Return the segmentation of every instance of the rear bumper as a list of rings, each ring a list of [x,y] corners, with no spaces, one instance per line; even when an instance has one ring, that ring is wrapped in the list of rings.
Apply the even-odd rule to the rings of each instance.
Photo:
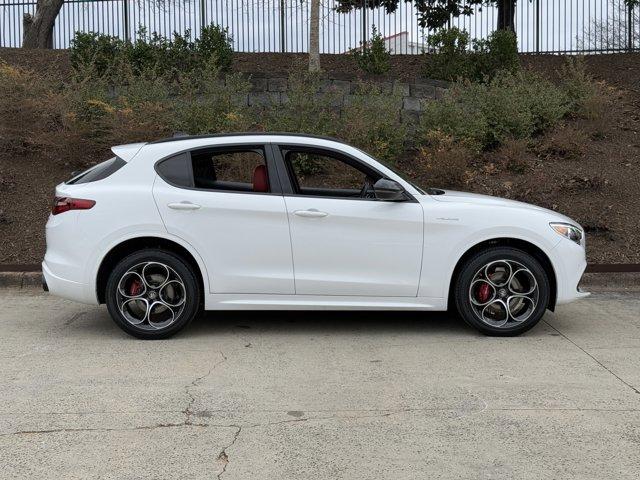
[[[52,294],[58,296],[82,303],[91,304],[98,304],[95,293],[89,285],[69,280],[62,277],[56,274],[45,260],[42,264],[43,280],[43,288]]]

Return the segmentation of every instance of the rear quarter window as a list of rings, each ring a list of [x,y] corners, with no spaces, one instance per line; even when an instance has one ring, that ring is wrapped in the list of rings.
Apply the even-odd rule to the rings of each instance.
[[[124,166],[127,163],[119,157],[114,157],[93,167],[73,177],[73,178],[66,182],[66,184],[81,184],[93,182],[105,179]]]
[[[156,166],[156,170],[160,177],[169,184],[181,187],[193,187],[193,181],[191,165],[191,160],[189,152],[185,152],[161,161]]]

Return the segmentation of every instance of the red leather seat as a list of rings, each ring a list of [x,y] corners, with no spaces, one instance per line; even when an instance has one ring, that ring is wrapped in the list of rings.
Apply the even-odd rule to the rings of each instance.
[[[253,176],[253,192],[269,192],[269,186],[267,169],[265,165],[259,165],[254,169]]]

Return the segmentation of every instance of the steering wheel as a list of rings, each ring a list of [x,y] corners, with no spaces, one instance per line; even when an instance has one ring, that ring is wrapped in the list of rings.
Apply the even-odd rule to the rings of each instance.
[[[373,187],[374,185],[374,180],[367,176],[365,180],[364,184],[359,194],[360,199],[361,198],[372,199],[376,199],[375,192]]]

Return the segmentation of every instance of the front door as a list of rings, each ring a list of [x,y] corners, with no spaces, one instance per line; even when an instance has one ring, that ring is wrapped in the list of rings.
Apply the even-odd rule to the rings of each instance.
[[[330,150],[312,149],[307,147],[281,146],[280,153],[292,184],[293,194],[284,196],[290,225],[296,289],[297,294],[401,297],[416,296],[420,277],[423,243],[423,213],[421,205],[409,197],[404,202],[388,202],[375,200],[371,185],[382,176],[355,159]]]
[[[294,283],[288,221],[284,200],[277,183],[277,174],[269,172],[264,146],[240,146],[198,150],[181,154],[159,163],[157,168],[159,175],[154,185],[153,194],[167,230],[191,244],[202,256],[206,266],[210,285],[210,293],[275,294],[294,294]]]

